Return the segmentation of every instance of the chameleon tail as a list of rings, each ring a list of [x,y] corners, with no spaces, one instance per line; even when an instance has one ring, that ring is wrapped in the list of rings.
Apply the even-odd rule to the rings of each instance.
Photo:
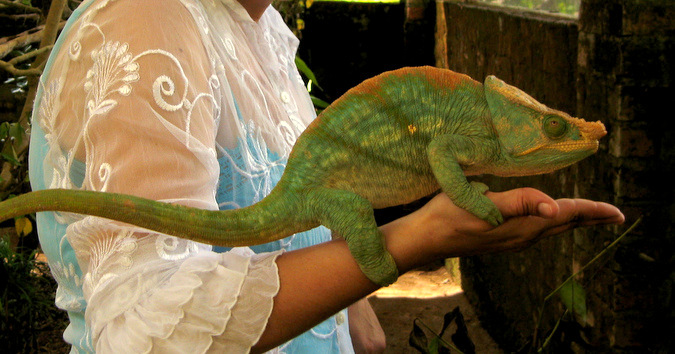
[[[50,211],[66,212],[96,216],[131,224],[145,229],[218,246],[232,247],[254,245],[270,242],[313,227],[313,223],[297,221],[298,209],[288,205],[280,206],[278,194],[274,192],[260,202],[250,207],[235,210],[219,211],[212,211],[161,202],[129,195],[88,191],[50,189],[26,193],[0,203],[0,221],[35,212]]]

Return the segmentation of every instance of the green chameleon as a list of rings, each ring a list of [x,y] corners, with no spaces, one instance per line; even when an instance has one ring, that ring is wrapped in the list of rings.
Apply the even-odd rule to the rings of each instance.
[[[61,211],[99,216],[128,223],[159,232],[219,246],[245,246],[265,243],[322,225],[326,226],[346,241],[352,254],[367,277],[379,285],[387,285],[397,280],[398,272],[393,259],[387,251],[373,216],[373,209],[408,203],[442,189],[454,203],[493,225],[499,225],[503,220],[499,210],[484,194],[488,186],[468,182],[465,176],[483,174],[514,176],[548,173],[579,161],[597,151],[598,139],[607,134],[602,123],[584,121],[544,106],[520,90],[490,75],[482,84],[462,74],[430,67],[397,69],[367,80],[350,90],[326,109],[298,139],[291,153],[283,176],[270,195],[252,206],[236,210],[210,211],[168,204],[127,195],[75,190],[45,190],[28,193],[0,203],[0,220],[39,211]]]

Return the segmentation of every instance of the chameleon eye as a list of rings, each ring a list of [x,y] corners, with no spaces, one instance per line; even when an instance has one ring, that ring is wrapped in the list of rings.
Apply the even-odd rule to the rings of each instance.
[[[554,139],[560,138],[564,135],[567,130],[567,122],[563,118],[555,116],[549,116],[544,119],[543,125],[544,131],[549,138]]]

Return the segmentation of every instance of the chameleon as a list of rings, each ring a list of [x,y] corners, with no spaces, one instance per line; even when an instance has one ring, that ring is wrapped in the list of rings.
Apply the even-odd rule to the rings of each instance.
[[[57,211],[93,215],[135,225],[145,229],[218,246],[245,246],[266,243],[323,225],[345,240],[350,251],[364,273],[372,281],[384,287],[398,279],[398,269],[386,247],[373,215],[373,209],[409,203],[439,191],[445,192],[456,205],[495,226],[504,221],[497,207],[484,195],[488,188],[484,184],[468,181],[467,176],[486,174],[501,176],[520,176],[547,173],[567,166],[595,153],[606,130],[601,122],[589,122],[547,107],[519,89],[489,75],[482,84],[466,75],[434,67],[406,67],[381,74],[366,80],[348,91],[323,111],[298,138],[290,153],[285,172],[269,195],[254,205],[236,210],[210,211],[159,202],[128,195],[91,191],[52,189],[29,192],[0,203],[0,220],[41,211]]]

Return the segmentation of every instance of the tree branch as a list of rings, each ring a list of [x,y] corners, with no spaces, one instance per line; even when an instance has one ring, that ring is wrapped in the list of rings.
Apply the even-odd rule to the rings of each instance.
[[[13,39],[8,39],[8,37],[0,38],[0,58],[6,57],[9,53],[17,48],[24,47],[28,45],[33,43],[37,43],[41,41],[45,32],[44,26],[40,26],[35,28],[17,35]],[[57,31],[60,31],[65,25],[66,21],[62,21],[58,24]],[[36,31],[37,28],[41,28],[40,29]]]
[[[20,69],[16,68],[16,64],[33,58],[46,52],[50,51],[53,48],[53,44],[28,53],[15,57],[8,61],[4,61],[0,60],[0,68],[8,72],[14,76],[39,76],[42,72],[45,62],[38,66],[27,69]]]
[[[13,1],[5,0],[0,0],[0,5],[4,5],[8,7],[12,8],[26,12],[41,14],[43,14],[42,13],[41,9],[34,7],[22,4],[23,3]]]

